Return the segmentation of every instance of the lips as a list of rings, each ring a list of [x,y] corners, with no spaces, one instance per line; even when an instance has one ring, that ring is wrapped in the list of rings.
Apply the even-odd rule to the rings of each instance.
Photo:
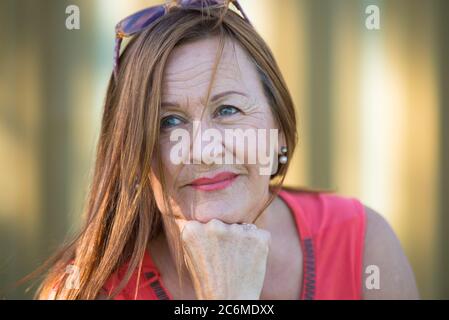
[[[214,191],[224,189],[228,187],[235,181],[238,176],[239,175],[234,173],[228,172],[222,172],[211,178],[201,178],[195,180],[189,185],[198,190],[207,191]]]

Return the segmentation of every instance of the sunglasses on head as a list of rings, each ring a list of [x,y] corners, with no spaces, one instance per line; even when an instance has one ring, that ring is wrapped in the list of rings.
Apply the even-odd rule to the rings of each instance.
[[[150,7],[137,12],[123,19],[117,24],[115,29],[116,33],[116,37],[114,53],[114,76],[117,78],[121,44],[124,38],[132,36],[146,29],[155,21],[169,12],[171,8],[176,7],[187,9],[208,9],[226,7],[231,3],[233,4],[247,22],[251,24],[249,20],[237,0],[179,0],[173,1],[164,4]]]

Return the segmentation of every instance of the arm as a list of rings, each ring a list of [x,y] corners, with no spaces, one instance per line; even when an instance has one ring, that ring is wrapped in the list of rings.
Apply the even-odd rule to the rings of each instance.
[[[366,217],[366,229],[362,276],[363,296],[364,300],[379,299],[419,299],[419,295],[416,284],[414,275],[408,260],[403,251],[399,241],[391,227],[381,215],[369,207],[365,207]],[[366,281],[370,274],[364,273],[370,265],[378,266],[380,281],[380,289],[371,289],[367,288]]]

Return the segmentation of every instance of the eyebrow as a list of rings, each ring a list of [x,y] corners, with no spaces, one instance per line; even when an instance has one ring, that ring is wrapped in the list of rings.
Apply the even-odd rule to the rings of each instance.
[[[237,91],[233,90],[229,90],[231,91],[227,91],[216,94],[212,96],[210,100],[212,103],[228,95],[237,94],[235,95],[240,95],[246,97],[248,97],[248,95],[242,92]],[[162,102],[161,106],[164,107],[168,107],[170,106],[175,107],[179,107],[179,104],[172,102],[167,102],[169,101],[165,102]]]

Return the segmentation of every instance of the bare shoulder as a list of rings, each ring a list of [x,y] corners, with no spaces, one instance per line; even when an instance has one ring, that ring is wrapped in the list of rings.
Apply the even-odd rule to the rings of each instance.
[[[365,205],[366,219],[366,229],[362,276],[363,296],[364,299],[419,299],[419,295],[416,284],[415,277],[409,262],[403,251],[399,240],[391,227],[385,219],[378,213]]]

